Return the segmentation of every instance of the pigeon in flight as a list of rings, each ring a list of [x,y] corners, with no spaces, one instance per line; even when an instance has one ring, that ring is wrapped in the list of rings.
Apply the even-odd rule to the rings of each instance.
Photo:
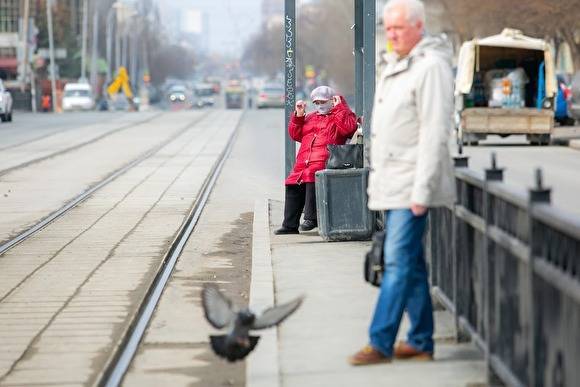
[[[214,328],[219,329],[227,328],[227,334],[219,335],[210,335],[211,347],[217,355],[232,362],[245,358],[256,346],[260,337],[249,335],[250,330],[257,330],[269,328],[277,325],[297,310],[303,300],[302,296],[287,303],[268,308],[261,314],[257,316],[248,308],[241,309],[236,306],[214,285],[204,284],[202,291],[202,303],[206,319]]]

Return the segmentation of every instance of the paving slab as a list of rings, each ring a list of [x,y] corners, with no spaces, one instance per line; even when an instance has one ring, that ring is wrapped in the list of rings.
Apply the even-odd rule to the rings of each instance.
[[[262,260],[270,254],[273,277],[274,298],[279,304],[305,292],[306,299],[302,307],[278,328],[276,334],[271,337],[269,362],[264,349],[259,347],[256,353],[248,362],[248,376],[252,376],[247,385],[251,387],[265,385],[266,376],[278,375],[274,382],[286,387],[333,386],[435,386],[439,387],[479,385],[485,383],[485,367],[482,355],[473,343],[460,344],[454,343],[455,330],[452,316],[444,311],[436,311],[436,343],[435,362],[414,362],[396,361],[390,364],[354,368],[347,363],[347,357],[368,342],[367,331],[378,290],[365,283],[362,276],[363,255],[370,247],[370,242],[324,242],[315,231],[298,235],[276,236],[271,232],[281,224],[283,203],[272,199],[266,207],[269,211],[260,218],[257,214],[255,219],[262,219],[262,226],[254,224],[254,229],[266,229],[269,235],[254,235],[264,244],[258,251],[263,254]],[[252,289],[260,289],[264,293],[251,294],[250,300],[272,297],[266,284]],[[404,319],[398,337],[403,340],[409,322]]]

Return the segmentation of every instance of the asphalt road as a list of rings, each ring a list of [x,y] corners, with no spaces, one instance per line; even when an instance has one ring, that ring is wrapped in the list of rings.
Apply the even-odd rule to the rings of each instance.
[[[503,138],[496,136],[490,136],[487,140],[482,142],[477,146],[468,146],[464,148],[464,153],[470,157],[469,162],[470,168],[483,173],[484,169],[490,167],[491,153],[496,152],[498,166],[504,168],[504,179],[505,183],[517,190],[527,190],[535,184],[535,169],[541,168],[544,179],[544,184],[552,189],[552,202],[554,206],[575,216],[580,220],[580,151],[564,146],[531,146],[527,144],[524,136],[514,136]]]

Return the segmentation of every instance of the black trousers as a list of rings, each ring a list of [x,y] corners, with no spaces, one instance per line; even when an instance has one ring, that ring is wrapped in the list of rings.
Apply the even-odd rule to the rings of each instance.
[[[304,183],[297,185],[286,185],[285,197],[284,216],[283,227],[291,229],[297,229],[299,225],[301,215],[304,211],[304,220],[310,220],[317,221],[315,189],[315,183]]]

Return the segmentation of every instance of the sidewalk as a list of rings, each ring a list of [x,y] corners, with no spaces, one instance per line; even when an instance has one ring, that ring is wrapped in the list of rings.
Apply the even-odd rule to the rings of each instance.
[[[278,329],[265,332],[256,351],[249,358],[247,364],[247,387],[266,386],[304,387],[317,386],[467,386],[471,387],[485,385],[485,372],[483,356],[473,344],[457,344],[453,341],[454,329],[452,316],[444,311],[436,311],[436,362],[405,362],[363,367],[351,367],[346,358],[367,343],[367,329],[378,291],[363,281],[362,260],[371,242],[353,242],[329,243],[322,240],[316,232],[298,235],[274,236],[272,232],[281,223],[283,202],[271,201],[269,203],[257,202],[254,220],[253,262],[250,305],[259,309],[269,306],[273,301],[284,302],[301,294],[307,295],[302,308]],[[408,326],[405,320],[400,333],[402,339]]]

